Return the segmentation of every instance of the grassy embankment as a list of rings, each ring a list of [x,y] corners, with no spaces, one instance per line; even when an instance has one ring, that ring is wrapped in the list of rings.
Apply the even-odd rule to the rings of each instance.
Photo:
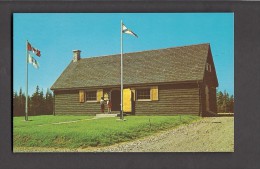
[[[113,144],[131,140],[149,135],[159,131],[175,127],[184,124],[190,123],[200,118],[199,116],[184,115],[180,116],[127,116],[125,121],[117,121],[118,118],[108,118],[92,119],[94,116],[39,116],[29,117],[30,121],[25,122],[23,117],[15,117],[13,120],[13,143],[14,147],[41,147],[64,148],[80,148],[112,145]],[[69,123],[62,123],[67,122]]]

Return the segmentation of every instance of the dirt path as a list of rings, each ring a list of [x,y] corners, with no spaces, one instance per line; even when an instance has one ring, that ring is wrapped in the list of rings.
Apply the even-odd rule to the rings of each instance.
[[[84,121],[95,120],[98,118],[92,118],[90,119],[85,119],[70,121],[61,122],[49,123],[37,125],[38,126],[54,125],[64,124],[73,123]]]
[[[175,129],[170,130],[151,136],[131,142],[119,144],[95,150],[95,151],[108,152],[214,152],[218,151],[223,152],[234,152],[234,117],[211,117],[209,118],[204,118],[201,120],[191,124],[179,127]]]
[[[41,151],[42,152],[82,152],[234,152],[234,117],[208,117],[190,124],[178,127],[178,128],[167,130],[154,135],[133,141],[100,148],[73,149],[65,149],[43,148],[15,148],[14,151],[17,152],[23,152],[27,151],[32,152],[32,151],[37,152]]]

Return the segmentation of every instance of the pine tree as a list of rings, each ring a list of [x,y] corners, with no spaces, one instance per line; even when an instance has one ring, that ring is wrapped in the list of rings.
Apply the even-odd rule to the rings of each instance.
[[[16,91],[14,92],[13,93],[13,115],[16,116],[20,116],[24,115],[25,109],[25,97],[23,93],[21,88],[20,87],[19,93],[18,95]]]
[[[40,103],[41,105],[40,100],[40,94],[39,87],[37,84],[36,89],[31,98],[31,110],[30,114],[33,115],[37,115],[40,108]]]
[[[14,92],[13,93],[13,114],[14,116],[18,116],[18,111],[19,113],[18,108],[19,108],[18,105],[18,101],[19,103],[18,99],[18,95],[16,91]]]
[[[217,108],[218,112],[223,112],[222,106],[223,104],[223,94],[220,90],[217,94]]]
[[[39,94],[39,107],[37,111],[36,115],[39,115],[46,114],[45,103],[44,95],[43,92],[43,88]]]
[[[227,95],[226,90],[224,90],[223,99],[222,107],[222,111],[226,113],[227,111]]]
[[[230,112],[230,98],[228,93],[226,91],[226,112]]]
[[[229,106],[230,108],[230,112],[234,113],[234,96],[232,94],[230,97],[230,102]]]
[[[53,97],[52,92],[48,89],[47,89],[45,97],[46,101],[46,105],[45,103],[46,107],[46,113],[49,114],[53,114]]]
[[[234,97],[233,95],[229,96],[229,95],[225,90],[223,93],[220,91],[218,92],[217,93],[217,108],[218,110],[216,111],[221,112],[234,112]]]
[[[19,109],[18,112],[19,110],[18,115],[22,116],[20,115],[24,115],[25,111],[25,96],[22,91],[22,89],[21,87],[19,91],[18,102],[19,102],[18,105]]]
[[[47,115],[53,114],[53,96],[52,91],[51,92],[48,88],[45,94],[44,95],[43,88],[40,92],[40,89],[38,85],[37,84],[35,92],[31,95],[33,96],[28,95],[28,108],[29,116],[32,115],[44,115],[49,114]],[[25,96],[22,90],[20,87],[19,94],[15,91],[13,93],[13,116],[24,116],[25,114]]]

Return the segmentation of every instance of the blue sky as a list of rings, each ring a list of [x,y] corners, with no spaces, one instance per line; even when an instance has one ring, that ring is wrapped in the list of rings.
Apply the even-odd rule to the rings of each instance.
[[[50,88],[72,59],[72,50],[79,49],[82,51],[82,57],[88,57],[120,53],[120,20],[122,19],[125,25],[139,35],[139,39],[129,35],[124,35],[124,52],[131,52],[180,46],[204,43],[210,43],[217,73],[219,84],[218,90],[224,91],[225,90],[230,94],[234,94],[234,13],[127,13],[99,13],[73,13],[15,13],[13,19],[13,85],[14,91],[18,91],[21,87],[25,92],[25,75],[26,39],[35,47],[41,50],[42,57],[34,56],[40,65],[40,69],[36,69],[30,64],[28,65],[29,75],[28,79],[29,83],[28,90],[30,95],[34,92],[37,84],[45,91]]]

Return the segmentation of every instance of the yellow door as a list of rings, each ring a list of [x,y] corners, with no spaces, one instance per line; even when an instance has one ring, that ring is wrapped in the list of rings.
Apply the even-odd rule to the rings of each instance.
[[[129,88],[127,89],[123,89],[123,111],[127,113],[127,112],[131,112],[132,110],[132,102],[131,98],[132,94],[130,89]]]

